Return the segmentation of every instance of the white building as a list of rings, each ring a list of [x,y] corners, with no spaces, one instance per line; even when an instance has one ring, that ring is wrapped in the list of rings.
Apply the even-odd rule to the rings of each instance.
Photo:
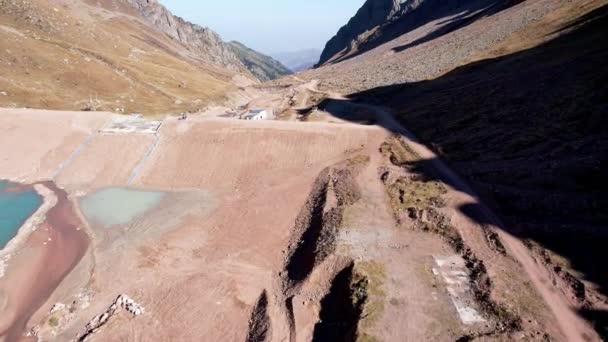
[[[265,120],[270,119],[271,114],[266,110],[259,109],[257,110],[251,110],[243,116],[244,121],[245,120]]]

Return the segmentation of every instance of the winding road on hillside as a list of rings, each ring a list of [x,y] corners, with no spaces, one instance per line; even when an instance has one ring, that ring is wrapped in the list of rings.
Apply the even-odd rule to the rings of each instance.
[[[521,240],[509,233],[506,227],[492,210],[484,204],[467,183],[463,180],[453,171],[431,150],[423,144],[408,130],[397,121],[389,109],[374,105],[354,102],[349,98],[337,93],[325,92],[318,89],[318,80],[313,80],[304,85],[310,92],[322,94],[328,97],[331,104],[341,106],[344,110],[358,108],[372,115],[376,124],[402,136],[410,147],[422,160],[429,161],[428,165],[445,184],[449,189],[448,197],[450,197],[449,209],[453,212],[456,225],[463,239],[470,244],[476,240],[470,233],[482,229],[477,221],[481,218],[488,223],[488,228],[497,233],[501,240],[512,256],[520,263],[535,287],[554,315],[565,337],[570,341],[602,341],[591,325],[581,318],[569,304],[561,291],[553,286],[548,271],[531,256],[527,248]],[[460,208],[474,204],[476,221],[463,213]],[[302,80],[294,76],[295,80]]]

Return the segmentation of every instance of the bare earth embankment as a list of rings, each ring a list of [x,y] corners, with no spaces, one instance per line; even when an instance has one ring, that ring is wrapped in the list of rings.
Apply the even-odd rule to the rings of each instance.
[[[429,234],[420,228],[422,224],[440,232],[447,221],[434,216],[434,206],[442,200],[444,192],[433,192],[420,197],[421,220],[403,221],[398,207],[391,205],[390,180],[415,177],[413,172],[395,165],[382,147],[392,134],[380,127],[341,123],[250,122],[222,119],[193,118],[183,121],[167,118],[156,134],[131,133],[106,135],[99,131],[113,117],[103,113],[86,125],[75,125],[83,113],[6,112],[0,123],[7,132],[15,130],[2,147],[28,141],[31,151],[49,162],[32,177],[55,177],[59,186],[69,191],[69,200],[78,210],[84,195],[107,187],[128,186],[144,190],[161,190],[165,195],[158,205],[125,224],[108,227],[79,215],[91,240],[90,248],[72,272],[58,285],[45,281],[46,288],[56,288],[45,304],[39,304],[26,329],[43,338],[66,339],[195,340],[201,337],[237,341],[332,339],[335,334],[374,339],[453,340],[470,336],[540,338],[546,334],[560,338],[559,328],[551,323],[551,314],[526,280],[518,265],[493,252],[483,253],[484,239],[464,250],[444,234]],[[124,311],[111,316],[99,329],[84,329],[88,322],[105,311],[120,293],[128,295],[146,310],[140,317]],[[1,171],[0,178],[27,179],[30,164],[5,150],[0,153],[18,163]],[[53,115],[66,122],[49,131],[51,144],[26,140],[47,125],[46,117]],[[457,298],[442,260],[457,260],[462,283]],[[111,151],[126,141],[134,147],[118,159]],[[473,255],[488,263],[487,270],[467,266]],[[451,207],[437,208],[449,219]],[[509,293],[518,293],[518,301],[509,302]],[[27,258],[38,267],[46,263]],[[62,150],[61,158],[47,158]],[[30,239],[29,243],[39,246],[43,242]],[[503,274],[509,274],[510,282],[503,282]],[[342,330],[330,328],[338,323]]]
[[[593,68],[605,57],[605,8],[599,1],[586,1],[580,6],[560,0],[527,0],[488,16],[478,16],[453,30],[442,30],[447,23],[439,19],[347,61],[261,86],[272,95],[250,105],[270,104],[285,109],[283,118],[295,121],[243,121],[192,116],[185,121],[170,117],[143,129],[132,119],[118,119],[110,113],[0,109],[0,179],[43,184],[59,198],[35,231],[17,247],[0,282],[0,303],[15,313],[0,319],[0,339],[15,340],[28,333],[44,340],[91,340],[354,341],[487,341],[600,341],[606,304],[601,259],[601,243],[589,244],[592,257],[584,257],[564,241],[601,241],[603,187],[589,192],[600,172],[605,139],[601,126],[602,73]],[[134,216],[111,224],[87,212],[87,200],[105,190],[124,196],[125,192],[144,192],[156,199]],[[129,200],[104,215],[118,218],[137,201]],[[450,71],[462,64],[485,58],[494,58]],[[123,130],[105,130],[110,122]],[[404,126],[423,138],[419,142]],[[592,114],[579,116],[581,107]]]
[[[606,87],[600,80],[605,78],[607,2],[594,0],[578,2],[540,0],[515,2],[505,9],[470,20],[462,17],[436,18],[376,48],[340,63],[299,74],[297,78],[281,79],[282,85],[320,79],[320,89],[350,93],[346,98],[335,97],[316,104],[327,116],[364,124],[378,124],[400,135],[409,136],[395,127],[403,125],[416,134],[432,153],[409,164],[424,180],[444,182],[470,199],[455,205],[459,228],[472,222],[481,227],[495,226],[505,245],[515,242],[516,253],[523,257],[520,261],[528,269],[534,269],[530,277],[545,288],[542,292],[561,320],[562,327],[572,341],[582,338],[594,340],[607,337],[607,282],[604,261],[606,238],[606,183],[603,179],[607,141],[604,121]],[[395,120],[380,120],[374,116],[374,110],[355,110],[351,102],[374,104],[395,115]],[[438,158],[446,161],[471,186],[465,186],[437,170]],[[488,218],[484,206],[490,207],[501,219]],[[405,187],[408,182],[395,182],[394,187]],[[485,265],[490,274],[493,267],[491,262]]]

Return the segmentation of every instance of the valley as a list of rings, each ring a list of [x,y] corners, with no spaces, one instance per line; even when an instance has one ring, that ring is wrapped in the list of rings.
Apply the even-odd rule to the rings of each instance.
[[[0,211],[24,194],[40,198],[24,206],[0,253],[0,341],[513,341],[601,341],[607,338],[608,295],[605,290],[606,193],[603,179],[606,147],[605,112],[608,3],[603,0],[456,1],[446,5],[433,0],[405,2],[369,0],[327,45],[316,68],[292,73],[280,63],[237,42],[225,43],[212,31],[187,22],[152,0],[34,1],[23,7],[13,0],[0,0],[0,66],[5,70],[0,83],[0,157]],[[87,40],[80,27],[95,27],[86,34],[115,38]],[[254,120],[251,113],[269,115]]]

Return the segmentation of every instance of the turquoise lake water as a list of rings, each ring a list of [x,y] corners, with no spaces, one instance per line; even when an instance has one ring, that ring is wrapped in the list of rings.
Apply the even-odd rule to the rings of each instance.
[[[100,223],[103,227],[108,228],[112,226],[126,224],[159,204],[165,195],[164,193],[160,192],[134,190],[124,188],[109,188],[86,195],[80,202],[81,210],[89,222],[94,221]]]
[[[35,213],[42,203],[43,199],[33,188],[25,191],[13,192],[4,192],[12,184],[4,180],[0,180],[0,249],[5,247],[8,242],[16,235],[19,229],[30,216]]]

